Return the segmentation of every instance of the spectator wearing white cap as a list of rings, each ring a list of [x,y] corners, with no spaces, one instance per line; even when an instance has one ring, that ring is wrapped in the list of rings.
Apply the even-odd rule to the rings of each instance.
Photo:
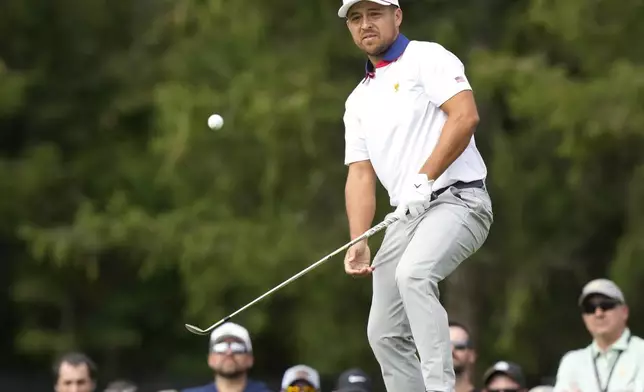
[[[208,358],[208,365],[214,372],[215,377],[214,382],[198,387],[183,390],[183,392],[271,392],[264,383],[252,380],[248,376],[248,372],[252,368],[254,361],[251,339],[247,329],[229,321],[213,331],[210,338],[210,350]]]
[[[321,392],[321,386],[319,372],[311,367],[306,365],[301,364],[292,367],[286,370],[283,376],[281,386],[281,392]]]
[[[583,392],[644,391],[644,340],[632,334],[627,326],[629,311],[623,293],[615,283],[606,279],[596,279],[585,284],[577,303],[581,307],[583,321],[594,341],[587,347],[567,352],[560,362],[556,379],[555,392]]]
[[[527,390],[525,377],[522,369],[518,364],[507,361],[498,361],[484,373],[484,387],[483,392],[526,392]]]

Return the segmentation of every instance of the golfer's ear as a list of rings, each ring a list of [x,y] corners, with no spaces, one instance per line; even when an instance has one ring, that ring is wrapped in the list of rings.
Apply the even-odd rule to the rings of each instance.
[[[395,8],[394,14],[396,25],[396,27],[400,27],[401,24],[403,19],[403,14],[401,9],[397,7]]]

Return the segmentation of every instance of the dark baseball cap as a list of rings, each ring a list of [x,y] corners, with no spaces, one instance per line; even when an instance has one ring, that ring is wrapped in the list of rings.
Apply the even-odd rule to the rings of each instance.
[[[335,392],[371,392],[372,388],[371,379],[365,372],[358,368],[355,368],[344,371],[338,378]]]
[[[498,361],[484,373],[483,383],[487,386],[494,375],[500,374],[504,375],[508,377],[520,385],[520,387],[525,388],[526,384],[524,374],[521,367],[517,364],[512,362],[504,361]]]

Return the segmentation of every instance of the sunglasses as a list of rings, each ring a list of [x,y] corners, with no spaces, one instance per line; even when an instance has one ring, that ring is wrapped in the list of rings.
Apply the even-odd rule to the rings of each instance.
[[[307,385],[296,385],[292,386],[288,386],[285,391],[286,392],[317,392],[317,391],[314,387]]]
[[[602,302],[593,303],[589,302],[582,304],[582,312],[585,314],[594,314],[598,308],[604,311],[612,310],[620,304],[615,301],[600,301]]]
[[[237,342],[220,342],[212,345],[212,352],[219,354],[226,354],[229,350],[233,354],[241,354],[247,352],[247,348],[243,343]]]
[[[520,389],[489,389],[486,391],[491,392],[520,392]]]
[[[459,351],[461,350],[465,350],[471,348],[470,344],[468,341],[462,342],[464,341],[452,341],[451,343],[454,349]]]

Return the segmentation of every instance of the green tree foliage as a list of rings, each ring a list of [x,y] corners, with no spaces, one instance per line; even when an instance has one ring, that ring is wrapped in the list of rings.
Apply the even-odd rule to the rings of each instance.
[[[183,322],[210,325],[348,241],[343,201],[344,178],[342,113],[345,98],[363,76],[363,57],[354,47],[334,2],[183,0],[136,4],[90,0],[44,2],[10,0],[0,18],[0,229],[4,276],[9,358],[47,360],[51,355],[76,346],[92,352],[108,374],[160,371],[179,376],[207,375],[203,361],[206,342],[183,331]],[[443,293],[472,322],[479,345],[481,366],[501,357],[516,359],[533,375],[552,374],[564,351],[587,343],[575,304],[581,285],[591,278],[607,275],[621,284],[630,300],[634,331],[644,328],[644,307],[636,285],[644,276],[644,186],[644,90],[642,2],[633,0],[555,2],[542,0],[514,3],[499,0],[486,2],[403,2],[403,32],[411,38],[441,42],[464,60],[484,118],[476,137],[490,168],[488,182],[495,209],[495,222],[488,242],[478,254],[462,266],[465,276]],[[370,298],[370,281],[345,277],[339,256],[239,316],[257,339],[257,366],[260,373],[277,375],[293,362],[308,362],[328,375],[356,363],[378,373],[364,334]],[[214,111],[223,115],[226,123],[220,131],[208,130],[205,119]],[[389,212],[387,198],[380,190],[378,218]]]

